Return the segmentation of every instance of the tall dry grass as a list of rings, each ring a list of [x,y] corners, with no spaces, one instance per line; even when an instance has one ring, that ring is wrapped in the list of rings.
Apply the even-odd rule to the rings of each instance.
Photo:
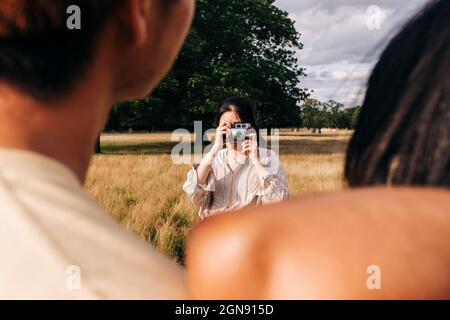
[[[173,165],[169,152],[176,143],[170,142],[170,134],[160,133],[158,134],[111,134],[102,136],[103,155],[95,156],[90,168],[86,185],[87,189],[112,216],[137,235],[148,241],[174,259],[182,264],[185,240],[192,227],[198,222],[197,213],[198,209],[189,202],[181,188],[190,165]],[[344,155],[350,132],[331,133],[320,136],[311,135],[306,132],[283,131],[280,138],[280,158],[286,171],[291,196],[341,189]]]

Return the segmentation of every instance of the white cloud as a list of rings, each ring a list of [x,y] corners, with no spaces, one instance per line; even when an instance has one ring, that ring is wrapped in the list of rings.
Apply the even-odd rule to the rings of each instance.
[[[276,4],[289,13],[292,19],[296,21],[296,28],[302,35],[301,40],[305,48],[298,54],[300,66],[307,68],[308,77],[302,79],[302,86],[314,90],[314,97],[325,100],[334,99],[349,105],[361,103],[367,79],[382,50],[390,38],[404,22],[422,7],[428,0],[284,0],[277,0]]]

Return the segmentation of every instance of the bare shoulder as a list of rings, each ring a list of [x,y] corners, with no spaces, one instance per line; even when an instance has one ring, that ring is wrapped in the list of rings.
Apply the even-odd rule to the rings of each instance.
[[[216,217],[207,221],[194,230],[188,244],[188,272],[193,294],[198,297],[229,298],[386,298],[450,297],[450,277],[447,271],[450,266],[450,256],[446,247],[450,239],[450,191],[433,189],[398,189],[377,188],[348,191],[300,198],[276,205]],[[379,270],[382,274],[382,289],[368,288],[369,270]]]

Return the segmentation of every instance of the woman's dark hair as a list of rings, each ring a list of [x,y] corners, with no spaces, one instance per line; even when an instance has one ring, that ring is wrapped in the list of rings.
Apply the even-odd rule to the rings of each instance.
[[[370,78],[365,99],[355,133],[348,148],[345,174],[350,186],[365,186],[385,184],[390,180],[395,185],[408,185],[450,187],[450,75],[450,0],[434,1],[406,25],[400,33],[394,37],[382,55]]]
[[[219,105],[219,109],[216,116],[215,123],[215,127],[219,126],[220,120],[223,114],[227,112],[232,111],[236,112],[239,117],[243,123],[250,123],[253,128],[257,128],[255,119],[253,109],[250,103],[246,99],[239,97],[228,97]]]

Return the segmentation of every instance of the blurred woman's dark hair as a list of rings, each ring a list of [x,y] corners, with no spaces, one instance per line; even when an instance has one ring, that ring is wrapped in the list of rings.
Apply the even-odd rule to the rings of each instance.
[[[450,0],[441,0],[432,2],[417,16],[408,23],[399,34],[394,37],[382,55],[370,78],[365,99],[355,133],[348,148],[345,174],[350,186],[369,186],[391,182],[395,185],[450,187],[450,49]]]

